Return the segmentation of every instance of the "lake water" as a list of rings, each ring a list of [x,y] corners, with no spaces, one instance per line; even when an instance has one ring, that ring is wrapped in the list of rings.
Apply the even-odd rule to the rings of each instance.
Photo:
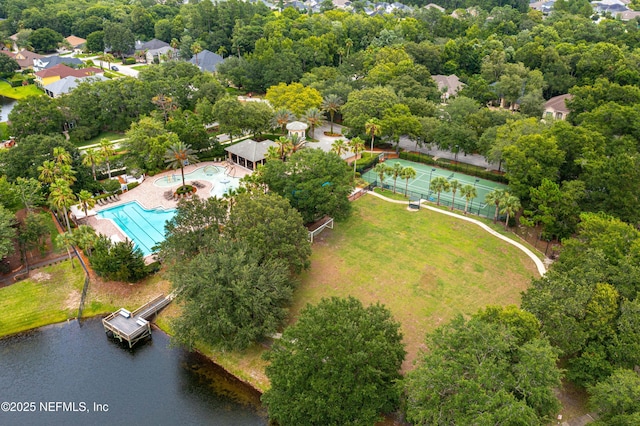
[[[8,120],[8,116],[17,102],[16,100],[0,96],[0,122],[4,122]]]
[[[100,319],[83,321],[81,327],[76,321],[46,327],[20,335],[0,340],[0,425],[170,425],[267,425],[267,418],[259,407],[259,395],[199,355],[169,347],[169,338],[163,333],[154,329],[152,340],[142,342],[131,350],[106,337]],[[26,408],[32,412],[7,412],[6,402],[12,403],[8,409]]]

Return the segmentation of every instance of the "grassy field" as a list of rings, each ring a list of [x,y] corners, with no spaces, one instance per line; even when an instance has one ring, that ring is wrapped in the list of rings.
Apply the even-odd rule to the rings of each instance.
[[[101,132],[100,134],[88,140],[80,141],[76,141],[72,143],[79,148],[100,143],[101,139],[106,139],[110,141],[121,139],[125,137],[123,133],[107,132]]]
[[[307,303],[316,303],[323,297],[354,295],[366,305],[379,302],[386,305],[401,324],[408,355],[402,369],[409,369],[423,345],[425,334],[459,314],[469,315],[490,304],[520,304],[520,294],[529,285],[531,278],[538,275],[533,262],[521,251],[488,234],[475,225],[424,209],[409,213],[406,206],[386,202],[371,196],[366,196],[353,203],[354,213],[348,221],[336,224],[334,229],[319,237],[313,248],[311,269],[302,275],[292,311],[294,318]]]
[[[84,274],[76,259],[74,270],[68,261],[42,268],[32,273],[31,278],[0,289],[0,337],[76,317],[84,280]]]
[[[0,96],[4,96],[8,98],[15,99],[21,99],[28,96],[40,95],[45,93],[35,85],[22,86],[14,88],[8,83],[4,81],[0,81]]]

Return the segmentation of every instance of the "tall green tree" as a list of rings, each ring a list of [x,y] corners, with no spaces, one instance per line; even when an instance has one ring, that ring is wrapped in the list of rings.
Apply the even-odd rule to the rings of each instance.
[[[82,163],[87,166],[91,167],[93,178],[95,182],[97,180],[96,171],[96,165],[102,162],[102,156],[101,152],[93,148],[85,150],[85,154],[82,158]]]
[[[416,171],[413,167],[409,166],[405,166],[402,170],[400,174],[400,177],[406,181],[405,184],[405,196],[408,196],[408,183],[410,179],[414,179],[417,175]]]
[[[309,124],[311,132],[311,138],[314,139],[315,131],[316,127],[323,126],[324,122],[321,111],[317,108],[314,107],[307,110],[304,115],[303,119]]]
[[[111,179],[110,158],[115,155],[116,152],[113,146],[112,142],[106,139],[101,139],[99,145],[99,150],[100,156],[105,163],[106,163],[107,167],[108,178]]]
[[[183,142],[179,142],[170,146],[165,153],[165,161],[174,170],[180,167],[181,171],[182,181],[182,186],[185,186],[184,169],[185,165],[198,163],[198,157],[188,144],[186,146]]]
[[[291,207],[289,201],[279,195],[271,193],[266,194],[257,191],[253,193],[240,193],[235,196],[234,206],[224,227],[224,237],[234,240],[242,240],[255,250],[260,262],[267,260],[283,260],[291,271],[298,273],[309,267],[310,263],[311,248],[308,239],[308,232],[303,223],[302,217],[298,211]]]
[[[323,98],[323,101],[321,106],[322,110],[329,114],[330,124],[330,133],[334,135],[333,127],[335,115],[340,109],[344,103],[344,101],[338,95],[334,94],[329,94]]]
[[[0,260],[13,253],[14,248],[13,241],[16,235],[16,231],[14,227],[16,223],[15,214],[6,209],[0,205]]]
[[[449,192],[450,186],[449,182],[444,176],[439,176],[431,180],[430,187],[429,186],[430,191],[437,193],[437,205],[440,205],[440,196],[442,192]]]
[[[382,133],[382,123],[376,118],[372,118],[365,123],[365,130],[367,134],[371,136],[371,150],[373,153],[374,141],[376,136],[380,136]]]
[[[175,339],[191,348],[197,342],[201,342],[224,349],[244,349],[257,340],[276,332],[286,318],[287,312],[286,306],[291,302],[293,286],[286,263],[279,259],[260,260],[261,256],[246,242],[233,240],[218,240],[216,249],[208,253],[200,253],[190,260],[177,263],[171,270],[171,280],[177,292],[177,301],[184,306],[184,314],[174,321]]]
[[[267,162],[258,172],[255,178],[257,182],[267,185],[269,190],[279,194],[288,199],[292,205],[301,213],[306,224],[315,221],[326,215],[339,219],[349,217],[351,206],[348,199],[353,187],[350,169],[341,158],[334,154],[315,149],[305,149],[294,153],[285,162],[275,161]]]
[[[59,234],[56,237],[56,241],[57,245],[64,247],[66,250],[73,270],[74,266],[75,268],[71,252],[75,242],[71,231],[67,231]]]
[[[353,162],[354,168],[354,180],[356,176],[357,159],[359,154],[363,152],[365,148],[364,141],[360,137],[356,136],[349,141],[347,145],[354,154],[354,158]]]
[[[640,399],[640,376],[634,371],[630,369],[616,369],[613,374],[604,380],[589,388],[590,397],[589,402],[590,406],[597,411],[599,417],[594,424],[599,425],[626,425],[630,426],[636,424],[640,421],[640,404],[637,403]]]
[[[500,209],[500,205],[505,197],[507,193],[503,190],[495,189],[485,195],[485,203],[495,205],[494,223],[496,223],[498,219],[499,209]]]
[[[457,192],[461,187],[462,186],[458,180],[454,179],[449,182],[450,188],[451,194],[452,192],[452,199],[451,210],[455,209],[454,208],[455,198]]]
[[[394,181],[393,192],[395,195],[396,189],[397,178],[400,177],[403,169],[403,166],[398,162],[397,162],[391,167],[390,174],[393,178]]]
[[[378,176],[380,180],[380,185],[383,189],[384,187],[384,179],[391,174],[391,169],[387,164],[383,163],[377,163],[373,170]]]
[[[461,194],[465,199],[465,205],[464,214],[466,215],[468,212],[469,203],[473,198],[477,197],[477,191],[475,187],[471,185],[465,185],[460,188],[460,192]]]
[[[76,202],[76,197],[70,187],[68,182],[64,179],[58,178],[50,186],[49,204],[63,214],[68,232],[71,232],[71,228],[68,215],[68,209]]]
[[[505,225],[505,231],[508,227],[509,218],[517,213],[521,208],[521,204],[519,198],[513,195],[508,195],[502,199],[500,203],[500,214],[506,214]]]
[[[460,315],[444,326],[427,336],[427,345],[430,350],[422,355],[415,369],[408,374],[404,382],[407,420],[417,425],[446,424],[544,424],[549,423],[560,406],[553,390],[560,384],[561,373],[557,367],[558,354],[548,341],[540,336],[539,324],[533,315],[513,307],[503,308],[491,307],[477,314],[467,321]]]
[[[351,424],[358,425],[373,424],[381,418],[381,414],[390,412],[397,407],[398,397],[396,382],[400,377],[399,371],[405,355],[398,323],[394,321],[388,309],[378,304],[365,307],[356,298],[345,299],[334,298],[321,300],[317,305],[304,308],[295,324],[286,328],[281,339],[276,341],[272,350],[264,355],[271,362],[265,371],[271,382],[271,388],[263,394],[262,400],[267,407],[270,418],[281,424]]]

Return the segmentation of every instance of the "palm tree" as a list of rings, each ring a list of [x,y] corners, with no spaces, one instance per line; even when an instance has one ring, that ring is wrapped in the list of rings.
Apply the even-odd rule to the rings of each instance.
[[[484,202],[488,204],[495,204],[496,208],[496,212],[493,218],[493,223],[496,223],[498,220],[498,213],[500,210],[500,204],[502,200],[508,193],[503,189],[495,189],[484,196]]]
[[[56,171],[56,178],[60,178],[64,179],[68,181],[72,184],[77,180],[75,176],[76,172],[73,169],[71,165],[67,164],[63,164],[57,163],[55,173]]]
[[[78,200],[80,203],[84,212],[86,218],[88,210],[94,207],[96,203],[96,201],[93,197],[91,193],[89,191],[82,189],[77,195]]]
[[[394,183],[393,190],[394,195],[396,192],[396,185],[397,179],[401,174],[403,167],[400,162],[397,162],[392,166],[390,174],[393,176]]]
[[[458,189],[462,186],[460,182],[455,179],[450,182],[450,190],[452,193],[452,199],[451,210],[454,210],[454,205],[456,193]]]
[[[195,62],[196,66],[199,66],[198,61],[198,54],[203,51],[201,44],[197,41],[190,46],[190,48],[195,57]]]
[[[446,178],[442,176],[438,176],[432,180],[430,186],[430,190],[437,193],[437,205],[440,205],[440,198],[441,192],[448,192],[450,187],[449,182]]]
[[[346,51],[346,56],[348,59],[350,51],[350,50],[353,46],[353,41],[349,38],[348,37],[345,41]]]
[[[68,232],[64,232],[56,236],[56,241],[57,245],[65,247],[67,251],[69,259],[71,263],[72,269],[75,267],[71,253],[71,249],[75,243],[73,235],[70,229]]]
[[[468,185],[463,186],[460,190],[461,195],[466,199],[464,214],[468,214],[468,208],[470,200],[476,197],[477,197],[477,192],[475,187],[471,185],[467,184]]]
[[[51,160],[45,160],[42,165],[37,167],[37,171],[40,173],[38,179],[45,184],[49,184],[54,182],[56,178],[57,174],[57,166],[55,162]]]
[[[287,156],[291,149],[291,140],[285,136],[281,136],[276,140],[275,141],[278,151],[279,159],[284,160],[286,156]]]
[[[73,232],[73,238],[77,246],[82,250],[86,250],[88,255],[91,256],[91,251],[98,237],[95,230],[91,226],[85,225],[79,225]]]
[[[315,128],[321,126],[324,122],[321,111],[317,108],[309,108],[305,113],[304,119],[309,125],[311,129],[311,138],[314,140]]]
[[[111,142],[104,137],[99,144],[99,151],[101,155],[107,166],[108,178],[111,179],[110,158],[112,156],[116,153]]]
[[[521,204],[519,198],[513,195],[509,195],[508,193],[505,193],[505,197],[501,200],[500,205],[501,208],[500,213],[502,214],[506,214],[505,227],[505,232],[508,228],[508,224],[509,218],[512,214],[513,215],[519,211],[521,207]]]
[[[499,210],[501,202],[506,193],[506,191],[498,189],[494,189],[494,190],[485,195],[485,202],[488,204],[495,204],[495,213],[493,222],[496,223],[498,218]]]
[[[373,149],[374,141],[376,136],[380,136],[382,131],[382,124],[377,118],[373,118],[366,122],[365,127],[366,133],[371,136],[371,150],[373,153]]]
[[[340,138],[334,141],[331,146],[331,152],[333,152],[340,156],[347,150],[347,145],[345,142],[345,140]]]
[[[417,174],[416,170],[412,167],[411,166],[407,166],[402,169],[400,177],[406,180],[405,191],[405,196],[408,196],[408,183],[410,179],[414,179],[417,175]]]
[[[170,42],[170,45],[173,50],[174,48],[175,54],[172,56],[177,60],[179,55],[178,54],[177,50],[179,46],[179,42],[178,39],[174,38],[172,38]],[[146,55],[145,56],[146,58]]]
[[[289,155],[290,155],[298,151],[304,147],[306,143],[305,139],[300,137],[298,134],[293,134],[289,137],[290,145]]]
[[[111,69],[111,65],[110,65],[113,61],[114,63],[116,59],[112,54],[108,53],[104,53],[100,55],[99,54],[98,58],[101,62],[101,68],[103,67],[102,64],[103,60],[104,62],[108,62],[108,69]]]
[[[390,167],[389,167],[384,163],[379,163],[374,167],[373,171],[379,176],[380,180],[380,187],[384,189],[384,178],[390,174]]]
[[[354,166],[354,180],[356,175],[357,159],[359,154],[364,151],[365,145],[364,146],[364,141],[360,138],[356,136],[352,139],[351,140],[347,145],[350,149],[355,155],[355,158],[353,162]]]
[[[53,150],[53,157],[55,162],[60,165],[64,165],[65,164],[70,165],[72,161],[71,155],[63,148],[61,147],[54,147]]]
[[[265,155],[265,159],[270,160],[280,160],[282,159],[280,155],[278,147],[274,145],[270,146],[269,146]]]
[[[76,202],[76,198],[67,181],[58,177],[51,185],[50,190],[49,201],[50,205],[59,211],[62,210],[63,212],[68,231],[71,232],[71,229],[67,209]]]
[[[274,112],[274,115],[272,119],[272,123],[273,127],[280,127],[283,134],[287,132],[285,127],[287,124],[295,119],[295,115],[289,110],[285,108],[280,108]]]
[[[92,170],[92,174],[95,182],[97,180],[96,173],[96,165],[102,161],[102,154],[97,150],[92,148],[85,151],[85,154],[82,159],[82,164],[86,166],[90,166]]]
[[[330,122],[330,133],[333,134],[333,129],[334,119],[335,113],[339,111],[341,107],[344,103],[342,99],[338,95],[334,94],[330,94],[324,98],[321,106],[322,110],[329,114]]]
[[[191,149],[191,145],[178,142],[168,148],[165,153],[165,162],[167,162],[172,169],[180,168],[182,176],[182,186],[185,186],[184,169],[185,163],[197,163],[199,158],[195,155],[195,151]]]

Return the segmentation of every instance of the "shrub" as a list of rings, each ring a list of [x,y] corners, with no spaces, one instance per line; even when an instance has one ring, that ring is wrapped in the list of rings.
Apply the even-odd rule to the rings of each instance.
[[[89,258],[92,267],[98,275],[109,280],[136,282],[148,275],[148,269],[145,264],[143,254],[141,250],[134,247],[133,242],[129,240],[115,243],[105,236],[101,235],[95,244],[92,254]]]
[[[369,153],[363,153],[362,158],[356,161],[356,173],[363,174],[367,170],[373,167],[378,163],[379,159],[378,155],[372,155]]]
[[[132,182],[127,184],[127,189],[130,190],[131,190],[137,187],[138,185],[139,187],[139,183],[137,182]]]
[[[194,187],[190,185],[185,185],[178,188],[177,188],[176,192],[178,195],[187,194],[194,192]]]
[[[103,191],[111,193],[114,192],[120,189],[120,184],[118,180],[112,179],[108,179],[102,182]]]
[[[127,57],[123,62],[124,65],[132,65],[136,64],[136,59],[133,57]]]

